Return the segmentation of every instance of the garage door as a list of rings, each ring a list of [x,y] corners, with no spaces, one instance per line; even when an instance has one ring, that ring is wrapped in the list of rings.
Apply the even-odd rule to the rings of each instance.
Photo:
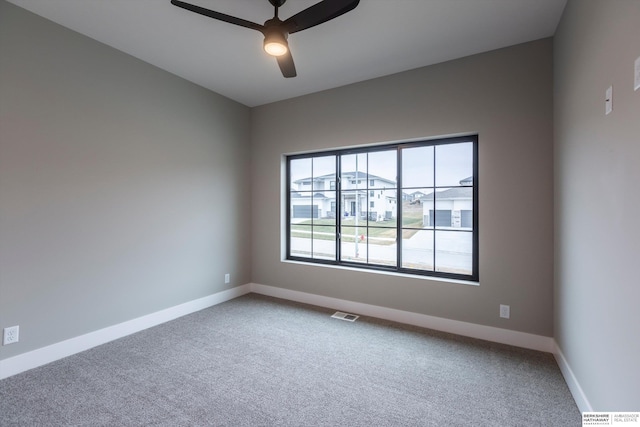
[[[463,227],[472,228],[473,224],[473,214],[472,216],[473,211],[471,210],[461,210],[461,227]]]
[[[293,218],[318,218],[318,206],[316,205],[311,206],[309,205],[293,205]]]
[[[430,226],[451,227],[452,222],[451,221],[451,210],[436,210],[434,216],[434,210],[430,210]],[[435,225],[434,223],[435,220]]]

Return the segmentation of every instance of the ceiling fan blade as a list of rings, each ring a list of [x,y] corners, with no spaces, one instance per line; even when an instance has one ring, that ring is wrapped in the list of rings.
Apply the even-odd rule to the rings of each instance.
[[[290,50],[286,54],[276,57],[279,66],[282,73],[285,78],[289,78],[296,77],[297,74],[293,59]]]
[[[264,33],[264,26],[253,22],[214,11],[178,0],[171,0],[171,4],[196,13],[212,18],[240,26],[256,30]]]
[[[324,0],[292,16],[283,22],[282,25],[287,31],[290,34],[307,29],[335,18],[354,9],[358,5],[360,0]]]

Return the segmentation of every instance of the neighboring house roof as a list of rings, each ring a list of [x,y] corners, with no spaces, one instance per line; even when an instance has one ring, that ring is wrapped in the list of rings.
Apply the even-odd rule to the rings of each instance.
[[[293,192],[291,193],[291,197],[292,199],[303,198],[309,198],[310,196],[309,192],[302,192],[304,193],[297,192]],[[321,193],[316,193],[312,195],[314,196],[313,197],[317,199],[327,199],[328,197]]]
[[[369,180],[381,180],[387,182],[393,183],[395,186],[396,182],[395,181],[372,174],[368,174],[364,172],[357,172],[358,179]],[[336,174],[327,174],[319,176],[313,178],[314,181],[324,181],[328,179],[336,179]],[[343,177],[355,178],[356,174],[356,171],[349,172],[342,172]],[[297,183],[305,181],[310,181],[313,179],[310,177],[305,178],[294,181],[294,183]]]
[[[343,171],[342,176],[347,176],[355,178],[356,174],[358,175],[358,179],[366,179],[370,180],[374,179],[381,180],[395,184],[395,180],[392,180],[375,175],[359,171],[360,172],[353,171],[351,172],[344,172]]]
[[[472,199],[472,192],[470,187],[465,187],[461,188],[457,187],[455,188],[451,188],[440,192],[436,192],[437,200]],[[430,193],[423,198],[423,200],[433,200],[434,193]]]
[[[333,178],[335,179],[336,175],[335,173],[331,174],[327,174],[315,177],[316,180],[324,180],[328,179]],[[311,178],[307,178],[305,179],[301,179],[304,180],[308,180]]]
[[[469,177],[464,179],[460,181],[459,180],[460,185],[473,185],[473,176],[471,176]]]

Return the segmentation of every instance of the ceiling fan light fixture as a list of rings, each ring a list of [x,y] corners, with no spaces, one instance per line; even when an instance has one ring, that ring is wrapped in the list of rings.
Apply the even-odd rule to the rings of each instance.
[[[272,56],[282,56],[288,52],[288,44],[285,36],[281,32],[273,31],[266,35],[263,44],[265,52]]]
[[[205,8],[179,0],[170,0],[172,4],[183,9],[221,21],[260,32],[264,37],[263,48],[267,54],[275,57],[284,78],[296,77],[297,73],[287,40],[289,35],[315,26],[338,17],[352,10],[359,4],[360,0],[322,0],[290,17],[283,21],[279,19],[278,14],[279,8],[288,0],[269,0],[270,5],[274,6],[274,17],[266,21],[263,25],[250,21]]]

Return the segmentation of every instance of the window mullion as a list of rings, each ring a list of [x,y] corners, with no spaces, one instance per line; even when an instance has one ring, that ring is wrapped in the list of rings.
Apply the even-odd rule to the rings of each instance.
[[[339,263],[342,258],[341,251],[341,243],[342,235],[341,236],[342,213],[343,211],[341,193],[342,193],[341,164],[341,160],[340,155],[336,154],[336,213],[335,211],[336,219],[335,242],[336,248],[336,256],[335,261]]]
[[[286,208],[287,210],[285,227],[287,235],[286,237],[287,253],[288,257],[291,253],[291,249],[292,245],[291,238],[291,212],[292,208],[291,197],[291,159],[288,157],[286,165],[286,173],[287,181],[286,185],[287,199]]]
[[[396,269],[399,270],[402,268],[402,214],[403,199],[402,198],[402,148],[398,145],[396,153],[396,183],[397,187],[396,192],[396,216],[397,220],[396,229]]]
[[[309,215],[311,219],[311,232],[310,237],[311,239],[310,258],[314,259],[314,229],[315,223],[314,214],[315,184],[314,168],[315,158],[312,158],[311,167],[311,184],[310,182],[311,200],[310,211]]]
[[[434,219],[433,226],[433,233],[432,237],[433,245],[433,271],[437,271],[436,258],[436,253],[437,249],[436,247],[437,213],[437,193],[436,189],[437,189],[436,175],[437,177],[436,168],[437,160],[436,162],[437,154],[438,150],[434,146],[433,153],[433,215]]]

